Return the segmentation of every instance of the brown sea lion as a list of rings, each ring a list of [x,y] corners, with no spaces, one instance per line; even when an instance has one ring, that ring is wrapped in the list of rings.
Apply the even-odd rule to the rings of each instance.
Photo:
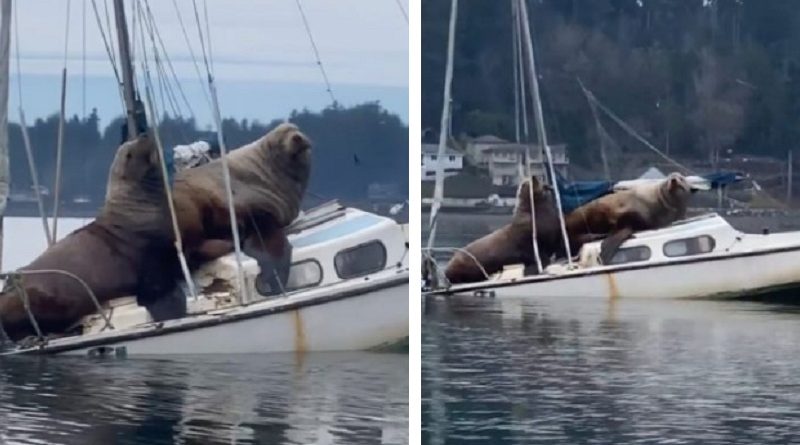
[[[311,142],[294,124],[283,123],[257,140],[227,154],[237,224],[239,228],[242,241],[254,236],[266,251],[279,256],[284,251],[286,240],[282,230],[299,215],[300,206],[309,181],[311,162]],[[229,209],[223,178],[222,159],[216,159],[204,165],[179,172],[176,176],[173,191],[173,198],[183,242],[187,253],[203,261],[212,260],[233,250]]]
[[[101,304],[106,301],[136,293],[144,253],[152,242],[166,243],[170,228],[157,149],[151,137],[143,135],[124,144],[118,149],[111,167],[105,203],[94,221],[70,234],[50,247],[32,262],[19,271],[62,270],[81,278],[93,292]],[[71,277],[55,273],[22,275],[21,283],[30,301],[30,307],[43,334],[63,332],[87,315],[95,312],[96,308],[82,285]],[[8,282],[0,295],[0,321],[11,338],[16,340],[35,333],[23,305],[20,290]]]
[[[662,181],[640,185],[603,196],[576,209],[566,216],[566,224],[574,254],[581,245],[581,240],[597,236],[606,236],[601,245],[600,261],[604,264],[609,264],[620,245],[637,231],[659,229],[685,217],[688,201],[692,192],[692,188],[684,176],[678,173],[672,173]]]
[[[311,161],[311,141],[293,124],[285,123],[278,126],[259,139],[227,154],[236,220],[244,253],[258,259],[263,269],[266,262],[261,260],[268,256],[281,266],[278,271],[284,284],[288,276],[291,247],[283,231],[298,215],[310,175]],[[221,159],[216,159],[206,164],[176,173],[173,189],[173,200],[183,244],[190,270],[194,270],[202,264],[232,252],[234,247]],[[165,244],[151,249],[147,256],[153,259],[148,262],[138,294],[140,304],[149,305],[174,289],[181,276],[180,267],[172,245]]]
[[[491,233],[467,245],[464,249],[478,261],[489,275],[499,271],[506,265],[522,263],[527,267],[535,264],[532,242],[531,211],[529,189],[531,181],[524,181],[517,190],[517,205],[510,223]],[[544,187],[533,177],[534,206],[536,221],[537,243],[543,266],[547,265],[552,254],[563,255],[563,245],[559,230],[559,224],[554,197],[551,189]],[[460,251],[454,254],[445,269],[445,275],[451,284],[481,281],[486,279],[480,268],[470,256]]]

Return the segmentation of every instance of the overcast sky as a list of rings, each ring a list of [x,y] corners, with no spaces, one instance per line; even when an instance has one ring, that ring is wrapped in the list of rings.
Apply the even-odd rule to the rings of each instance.
[[[295,0],[207,0],[214,67],[223,115],[266,121],[284,116],[296,108],[320,109],[330,102]],[[396,0],[302,0],[302,5],[336,98],[347,105],[376,99],[407,121],[408,53],[407,23]],[[85,3],[86,33],[86,108],[97,107],[104,119],[119,113],[121,108],[112,70],[90,0],[16,0],[24,107],[27,116],[39,117],[57,110],[59,101],[60,75],[63,64],[67,4],[70,2],[67,68],[69,74],[68,111],[81,114],[83,105],[83,20]],[[149,0],[150,6],[170,58],[196,116],[204,124],[210,122],[210,113],[172,0]],[[204,69],[192,0],[174,0],[177,4],[202,73]],[[12,32],[12,69],[11,121],[17,121],[16,63]],[[112,15],[112,0],[95,0],[105,22],[105,4]],[[142,54],[137,29],[135,55]],[[203,0],[197,0],[202,19]],[[400,0],[401,6],[407,10],[407,0]],[[128,19],[131,23],[134,15],[128,10]]]

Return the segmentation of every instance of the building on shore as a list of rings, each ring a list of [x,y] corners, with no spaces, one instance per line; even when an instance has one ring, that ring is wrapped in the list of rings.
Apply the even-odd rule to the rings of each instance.
[[[530,153],[529,162],[532,174],[543,179],[546,175],[546,164],[543,152],[537,144],[523,144],[513,143],[491,135],[486,135],[473,139],[467,143],[467,161],[478,168],[486,170],[491,178],[493,185],[517,185],[520,178],[520,169],[526,153]],[[569,164],[565,143],[550,145],[554,166],[559,174],[566,177]]]
[[[438,145],[434,144],[422,144],[422,158],[421,162],[422,168],[422,181],[434,181],[437,165],[440,161],[443,165],[445,177],[453,176],[462,171],[463,165],[464,155],[448,146],[444,157],[439,160],[438,153]]]

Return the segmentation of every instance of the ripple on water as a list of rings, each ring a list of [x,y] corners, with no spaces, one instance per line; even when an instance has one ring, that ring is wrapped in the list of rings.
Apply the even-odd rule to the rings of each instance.
[[[622,300],[610,305],[606,300],[578,299],[514,299],[504,300],[461,298],[426,302],[423,326],[423,437],[425,443],[636,443],[773,444],[800,442],[800,315],[797,308],[749,302]]]
[[[85,358],[14,358],[0,361],[0,444],[81,444],[264,443],[287,444],[325,443],[337,444],[370,443],[402,444],[408,442],[408,355],[396,354],[338,353],[334,354],[308,354],[300,364],[292,353],[254,356],[208,356],[159,359],[95,360]]]

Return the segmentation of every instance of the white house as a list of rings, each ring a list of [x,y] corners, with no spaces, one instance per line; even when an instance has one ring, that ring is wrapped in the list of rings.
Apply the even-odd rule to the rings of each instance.
[[[421,162],[422,168],[422,181],[434,180],[437,167],[437,164],[441,163],[445,173],[445,177],[454,175],[461,171],[463,167],[463,154],[448,147],[446,149],[446,154],[441,160],[438,155],[438,145],[434,144],[422,144],[422,158]]]
[[[484,135],[467,142],[467,158],[469,162],[478,167],[487,170],[492,179],[493,185],[517,185],[520,177],[520,169],[526,152],[531,153],[530,161],[531,173],[541,178],[545,176],[545,161],[543,153],[538,145],[513,143],[492,135]],[[564,144],[553,144],[550,148],[555,168],[560,174],[565,175],[569,162]]]
[[[483,150],[481,154],[482,164],[488,171],[494,185],[517,185],[520,179],[526,152],[530,153],[529,163],[532,174],[540,178],[546,178],[546,164],[544,155],[537,145],[506,143],[492,146]],[[566,176],[567,169],[569,161],[566,155],[566,146],[562,144],[550,146],[554,167],[562,176]]]

